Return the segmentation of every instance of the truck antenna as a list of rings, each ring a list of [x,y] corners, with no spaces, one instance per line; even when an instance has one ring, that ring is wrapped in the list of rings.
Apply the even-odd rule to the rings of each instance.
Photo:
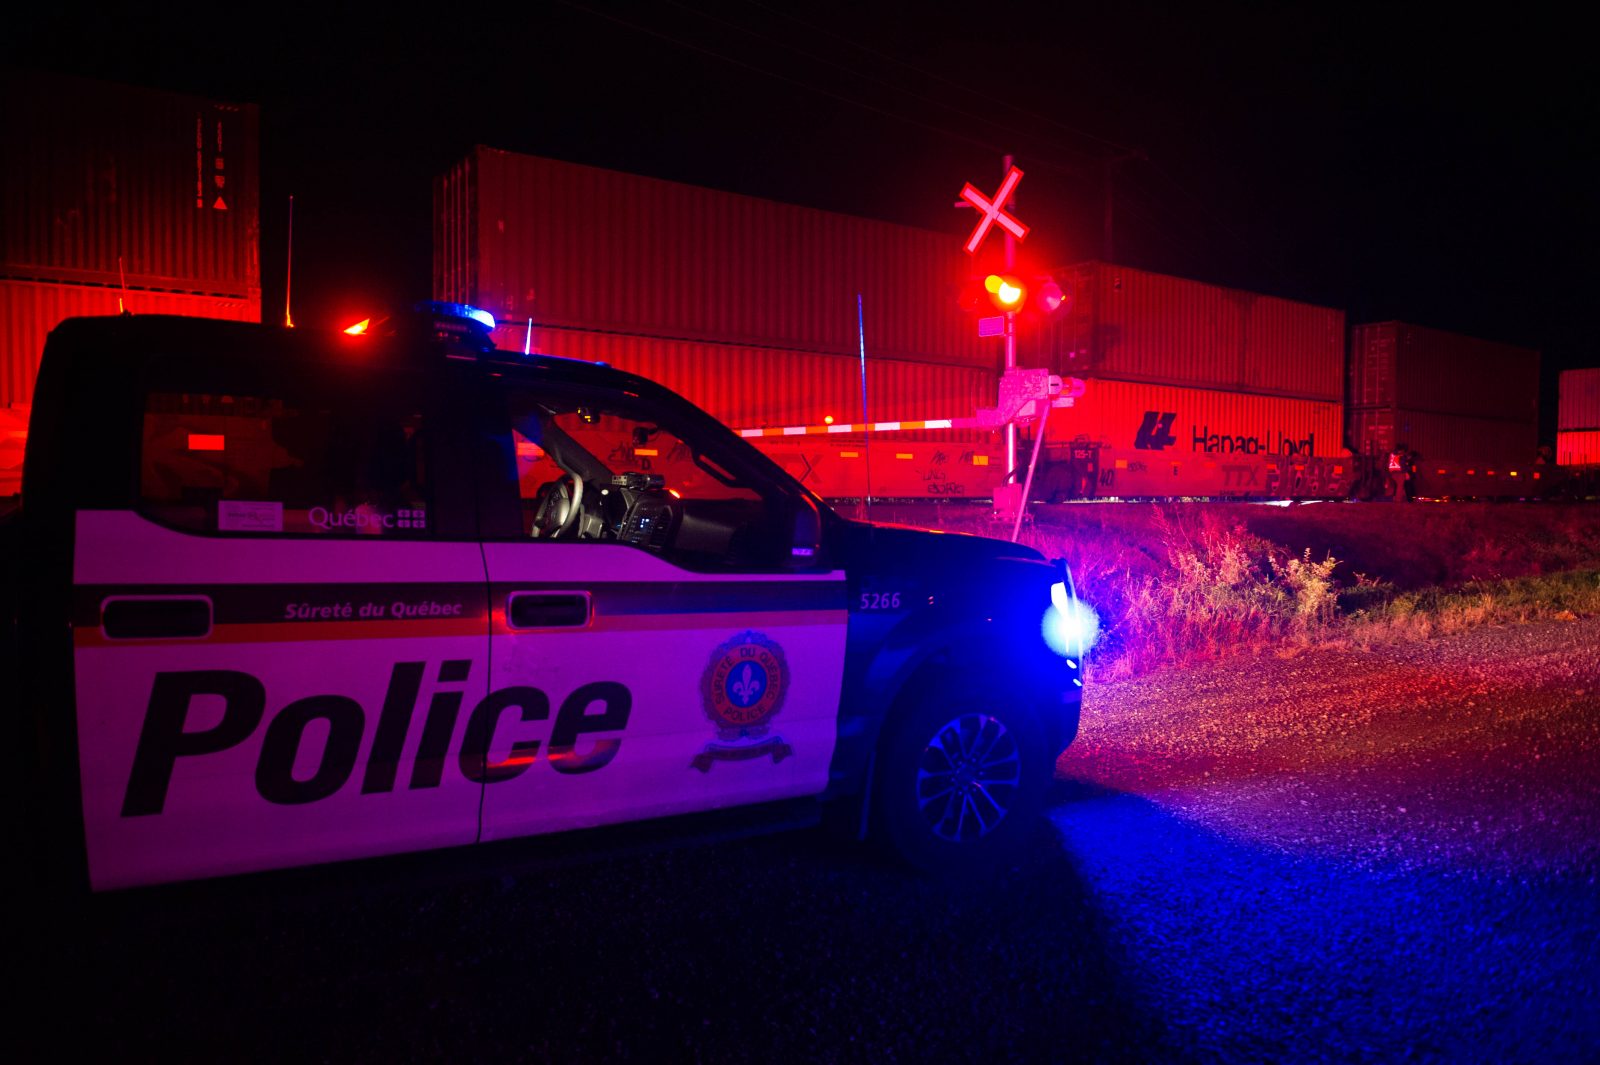
[[[294,328],[291,311],[293,232],[293,215],[294,197],[291,193],[288,197],[287,251],[285,268],[286,276],[284,322],[285,328]]]
[[[868,408],[867,373],[864,324],[863,296],[858,291],[858,334],[860,361],[862,407],[862,421],[866,430],[863,440],[863,451],[866,481],[865,494],[865,516],[869,523],[872,502],[870,454],[871,424]]]

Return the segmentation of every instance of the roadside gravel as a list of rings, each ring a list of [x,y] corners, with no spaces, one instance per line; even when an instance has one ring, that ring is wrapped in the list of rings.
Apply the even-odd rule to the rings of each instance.
[[[1129,977],[1169,1026],[1176,1050],[1211,1059],[1593,1060],[1600,1045],[1600,620],[1482,629],[1454,637],[1373,649],[1234,660],[1204,671],[1172,672],[1094,688],[1080,741],[1059,761],[1058,776],[1079,798],[1058,805],[1054,817],[1130,959]]]

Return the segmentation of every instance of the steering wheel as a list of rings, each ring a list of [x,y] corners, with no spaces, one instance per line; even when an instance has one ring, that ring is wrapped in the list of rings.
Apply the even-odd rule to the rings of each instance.
[[[582,510],[581,505],[584,492],[584,479],[574,472],[566,471],[566,477],[572,482],[566,513],[560,523],[551,533],[551,538],[562,538],[574,527]],[[558,498],[561,493],[558,489]]]
[[[577,523],[583,495],[584,483],[581,477],[564,469],[559,477],[542,485],[538,492],[538,504],[533,521],[532,535],[536,538],[558,538],[566,535]]]

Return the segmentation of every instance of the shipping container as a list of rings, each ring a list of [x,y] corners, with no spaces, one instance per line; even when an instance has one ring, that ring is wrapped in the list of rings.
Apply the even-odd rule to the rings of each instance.
[[[1576,431],[1558,431],[1557,436],[1556,455],[1558,464],[1564,466],[1591,466],[1600,465],[1600,429]]]
[[[1384,408],[1349,411],[1350,443],[1378,472],[1377,481],[1383,480],[1382,468],[1390,451],[1402,443],[1417,455],[1417,493],[1426,496],[1529,496],[1548,479],[1538,460],[1536,424]]]
[[[259,211],[258,112],[257,107],[49,74],[0,70],[0,139],[7,160],[0,170],[0,278],[115,285],[249,299],[259,299]]]
[[[959,237],[560,161],[479,147],[435,183],[434,297],[481,305],[503,320],[557,327],[840,355],[858,352],[857,293],[862,294],[867,350],[879,357],[987,367],[1000,364],[999,343],[977,339],[975,321],[956,306],[955,289],[971,268]]]
[[[0,499],[17,494],[20,490],[30,408],[26,406],[0,407]]]
[[[1534,350],[1399,322],[1356,325],[1351,332],[1348,403],[1354,409],[1386,408],[1476,418],[1495,418],[1533,425],[1537,419],[1540,353]]]
[[[821,424],[827,416],[841,424],[862,421],[860,364],[857,358],[831,354],[541,327],[532,349],[541,353],[604,363],[645,376],[672,389],[735,429]],[[995,405],[996,375],[976,368],[916,363],[868,356],[868,412],[872,420],[920,420],[972,416],[978,407]],[[522,350],[520,331],[508,325],[496,331],[497,345],[510,350]],[[952,441],[978,439],[970,433],[946,434]]]
[[[260,321],[260,298],[232,299],[130,289],[0,280],[0,407],[30,403],[33,385],[47,334],[60,322],[69,317],[111,315],[121,313],[178,315],[244,321]]]
[[[1345,327],[1343,311],[1097,262],[1061,268],[1057,273],[1072,298],[1067,312],[1052,323],[1036,326],[1024,317],[1019,334],[1019,361],[1025,365],[1046,366],[1063,375],[1214,389],[1246,394],[1334,402],[1342,401]]]
[[[1559,378],[1558,430],[1565,432],[1600,431],[1600,367],[1562,371]]]
[[[1447,459],[1477,464],[1492,463],[1530,465],[1537,456],[1537,427],[1534,421],[1517,422],[1498,419],[1446,415],[1427,411],[1381,409],[1357,410],[1350,411],[1350,442],[1354,450],[1363,454],[1386,454],[1397,444],[1403,444],[1431,460]]]
[[[1282,398],[1233,392],[1090,378],[1073,407],[1051,411],[1047,431],[1050,442],[1060,444],[1080,439],[1170,462],[1184,463],[1230,457],[1273,454],[1333,457],[1344,455],[1341,405],[1336,402]]]

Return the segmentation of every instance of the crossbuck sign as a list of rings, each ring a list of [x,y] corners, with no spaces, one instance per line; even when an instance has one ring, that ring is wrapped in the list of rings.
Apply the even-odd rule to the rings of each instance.
[[[1028,231],[1028,227],[1006,211],[1005,207],[1023,176],[1023,172],[1014,166],[1009,169],[993,199],[989,199],[971,183],[965,183],[960,196],[980,212],[981,217],[965,247],[967,254],[975,254],[992,226],[998,224],[1018,240],[1024,239]]]

